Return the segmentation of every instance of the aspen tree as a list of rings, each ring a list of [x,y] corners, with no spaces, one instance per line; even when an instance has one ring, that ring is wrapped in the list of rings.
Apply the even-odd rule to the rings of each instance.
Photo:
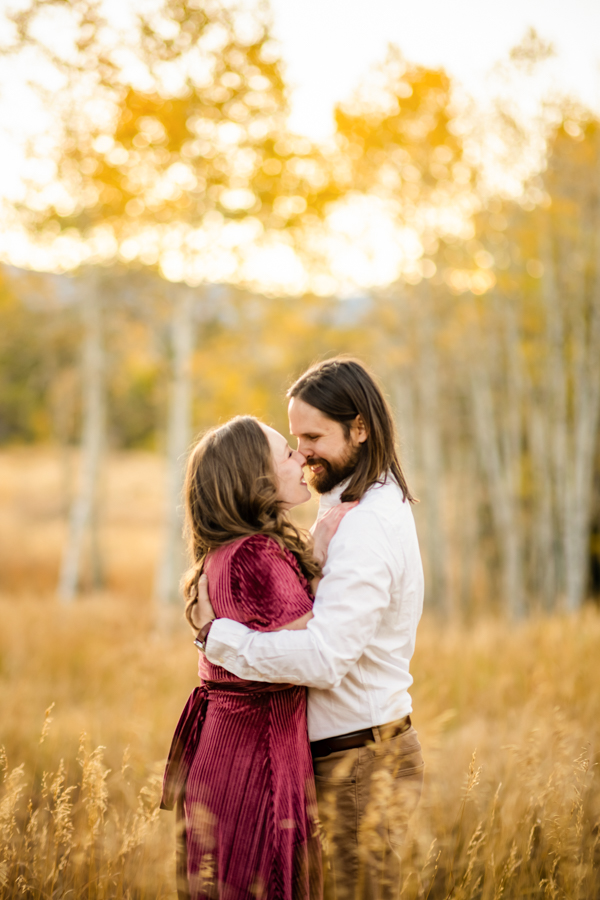
[[[264,6],[243,13],[224,2],[169,0],[138,10],[125,31],[96,0],[31,0],[12,16],[17,36],[5,52],[36,52],[63,82],[55,107],[55,190],[51,199],[33,190],[20,211],[31,233],[49,240],[65,232],[79,237],[81,254],[91,262],[120,261],[159,269],[173,282],[206,280],[211,270],[211,233],[216,241],[226,223],[247,221],[256,237],[268,230],[300,229],[303,215],[315,216],[334,192],[323,169],[325,164],[307,140],[286,133],[286,93]],[[176,502],[175,469],[180,472],[190,432],[190,361],[194,347],[187,300],[181,307],[179,292],[165,290],[172,302],[172,407],[168,414],[167,496],[169,508],[164,565],[156,593],[161,599],[174,598],[179,577],[173,556],[179,520],[173,506]],[[82,493],[74,504],[60,587],[61,596],[71,599],[79,579],[82,523],[94,520],[91,479],[99,477],[104,416],[101,383],[100,298],[87,299],[84,353],[89,384],[94,372],[95,388],[84,391],[84,447],[83,457]],[[50,23],[72,37],[69,45],[53,44]],[[190,261],[197,264],[190,276]]]

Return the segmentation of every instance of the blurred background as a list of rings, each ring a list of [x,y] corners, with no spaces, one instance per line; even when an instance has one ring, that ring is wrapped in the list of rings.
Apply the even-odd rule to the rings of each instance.
[[[257,0],[5,0],[0,11],[0,640],[0,737],[9,755],[6,826],[0,897],[13,897],[38,881],[50,897],[91,884],[103,896],[169,896],[172,886],[168,826],[155,809],[161,766],[179,709],[195,682],[195,656],[182,620],[178,583],[185,564],[180,493],[187,448],[203,429],[239,413],[255,414],[288,435],[285,389],[313,361],[344,352],[359,357],[376,372],[394,409],[408,482],[421,502],[414,507],[426,575],[426,610],[415,661],[415,705],[432,765],[430,787],[410,853],[416,896],[443,896],[461,881],[463,896],[550,896],[558,884],[578,897],[597,896],[599,799],[590,782],[600,711],[597,707],[600,555],[600,7],[590,2],[506,2],[501,9],[469,0],[408,4],[386,0],[277,0],[270,6]],[[462,795],[461,778],[475,745],[488,754],[487,786],[469,814],[464,806],[481,778],[474,762]],[[22,849],[46,815],[46,868]],[[500,780],[507,786],[506,831],[494,826]],[[296,512],[301,524],[312,524],[315,501]],[[106,744],[112,776],[102,762],[98,743]],[[74,827],[60,831],[58,808]],[[56,768],[78,753],[79,766]]]

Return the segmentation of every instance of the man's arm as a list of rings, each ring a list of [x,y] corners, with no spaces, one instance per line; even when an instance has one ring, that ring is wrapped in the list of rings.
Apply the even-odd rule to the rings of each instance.
[[[350,668],[360,657],[371,640],[389,603],[393,580],[386,533],[374,513],[359,510],[353,512],[354,521],[342,521],[330,545],[328,557],[313,608],[314,618],[310,620],[305,630],[258,633],[232,620],[217,619],[213,622],[206,646],[206,654],[211,663],[222,666],[240,678],[277,683],[293,683],[324,689],[336,687]]]

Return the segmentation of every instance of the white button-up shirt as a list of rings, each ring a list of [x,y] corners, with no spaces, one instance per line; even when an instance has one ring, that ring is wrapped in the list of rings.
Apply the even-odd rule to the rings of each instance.
[[[311,741],[348,733],[400,719],[413,710],[408,690],[413,681],[409,668],[423,604],[423,573],[414,520],[409,502],[403,500],[400,488],[389,477],[386,483],[373,485],[364,495],[358,506],[345,515],[332,539],[314,603],[314,616],[305,630],[258,633],[237,622],[226,619],[214,620],[205,649],[209,660],[243,679],[308,685],[308,730]],[[320,498],[319,516],[339,502],[345,483]]]

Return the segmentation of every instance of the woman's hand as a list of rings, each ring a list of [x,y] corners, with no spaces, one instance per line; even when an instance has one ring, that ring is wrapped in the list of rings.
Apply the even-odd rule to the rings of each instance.
[[[313,550],[314,557],[324,566],[326,558],[329,544],[343,518],[347,513],[358,505],[358,501],[342,503],[331,508],[323,515],[313,527],[312,531],[314,543]]]
[[[215,614],[210,601],[208,590],[208,580],[206,574],[202,574],[199,579],[198,584],[198,596],[197,601],[193,607],[191,612],[191,616],[195,627],[200,631],[203,627],[215,618]]]

